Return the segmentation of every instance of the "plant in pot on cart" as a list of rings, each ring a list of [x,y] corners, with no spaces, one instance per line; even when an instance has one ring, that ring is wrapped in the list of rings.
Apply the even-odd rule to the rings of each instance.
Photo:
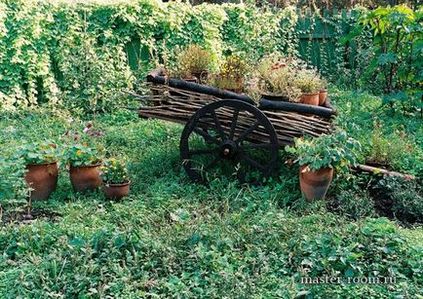
[[[258,83],[258,87],[263,97],[270,100],[278,100],[294,102],[299,102],[301,95],[301,90],[293,84],[294,78],[294,70],[288,66],[284,66],[269,70],[259,68],[258,72],[259,76]]]
[[[301,191],[305,198],[310,201],[314,199],[323,199],[333,178],[334,169],[348,169],[350,165],[355,165],[357,161],[357,155],[361,147],[359,142],[347,136],[346,132],[342,131],[337,131],[332,134],[326,135],[316,138],[299,138],[295,139],[295,145],[285,147],[286,151],[296,156],[294,162],[300,164],[300,169],[299,174]]]
[[[177,57],[176,66],[176,70],[170,72],[171,76],[178,77],[187,81],[191,81],[199,83],[203,83],[207,81],[208,76],[210,72],[213,67],[214,62],[212,54],[208,51],[195,44],[191,44],[181,51]]]
[[[106,160],[101,168],[101,176],[103,181],[104,187],[104,191],[106,198],[111,199],[121,199],[129,194],[130,182],[127,168],[125,161],[114,158],[111,158]]]
[[[19,156],[24,159],[26,166],[25,180],[31,189],[30,196],[30,200],[44,200],[48,198],[52,192],[56,189],[58,176],[58,153],[56,144],[49,141],[39,142],[23,145],[18,151]]]
[[[244,80],[246,75],[248,71],[248,65],[240,56],[232,55],[227,57],[225,61],[222,65],[218,74],[213,75],[210,84],[218,88],[228,90],[234,92],[239,93],[243,92],[244,86]]]
[[[315,70],[311,69],[298,69],[293,80],[293,84],[302,92],[300,100],[301,103],[310,105],[314,105],[319,106],[319,93],[321,85],[321,80],[318,74]]]
[[[96,189],[97,187],[101,186],[102,181],[100,177],[100,169],[102,158],[101,160],[102,155],[101,150],[94,147],[91,147],[86,144],[73,144],[68,147],[66,153],[67,159],[69,164],[70,178],[73,188],[77,192]]]

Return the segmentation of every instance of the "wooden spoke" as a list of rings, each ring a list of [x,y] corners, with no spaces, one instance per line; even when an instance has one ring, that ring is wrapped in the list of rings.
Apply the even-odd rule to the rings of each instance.
[[[218,145],[220,144],[219,140],[213,136],[212,136],[207,132],[202,129],[198,128],[194,128],[194,132],[202,136],[203,136],[206,141],[212,142]]]
[[[222,158],[221,159],[220,155],[218,155],[203,169],[206,171],[210,169],[218,163]]]
[[[214,122],[216,125],[217,130],[219,133],[223,141],[224,140],[226,139],[226,136],[221,124],[215,112],[216,111],[212,111],[212,114]]]
[[[272,144],[268,143],[252,143],[248,144],[244,144],[241,146],[245,149],[270,149],[274,146]]]
[[[216,153],[217,149],[215,148],[211,149],[204,149],[192,150],[188,153],[191,155],[204,155],[209,154]]]
[[[251,157],[244,153],[242,157],[248,164],[260,170],[264,170],[266,167],[260,164],[260,163],[253,159]]]
[[[229,137],[230,140],[233,140],[234,136],[235,129],[237,124],[239,112],[239,109],[235,109],[231,122],[231,125]]]
[[[242,133],[236,141],[237,144],[239,144],[251,133],[258,128],[259,124],[259,120],[255,121],[253,125],[252,125],[246,130]]]

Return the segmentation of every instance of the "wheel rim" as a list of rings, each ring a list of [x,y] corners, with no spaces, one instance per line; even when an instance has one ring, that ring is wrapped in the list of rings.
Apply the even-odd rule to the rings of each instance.
[[[183,167],[190,178],[196,182],[205,183],[217,177],[224,175],[235,175],[241,182],[257,184],[261,182],[263,177],[269,176],[277,164],[278,140],[273,126],[264,114],[254,106],[238,100],[221,100],[207,105],[198,110],[187,123],[181,135],[180,151]]]

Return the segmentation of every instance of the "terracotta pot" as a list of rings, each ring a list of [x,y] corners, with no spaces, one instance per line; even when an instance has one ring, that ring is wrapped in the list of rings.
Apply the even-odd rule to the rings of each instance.
[[[319,95],[319,105],[323,105],[325,102],[328,94],[327,90],[320,90]]]
[[[304,104],[310,105],[314,105],[318,106],[319,104],[319,93],[303,93],[301,96],[301,100],[300,102]]]
[[[52,163],[43,164],[35,165],[26,165],[27,172],[25,176],[25,179],[28,185],[33,189],[30,194],[30,200],[46,200],[55,189],[56,189],[58,177],[58,170],[57,161]]]
[[[104,191],[106,198],[111,199],[120,199],[128,195],[129,193],[130,185],[130,181],[128,181],[128,182],[120,184],[112,184],[104,183]]]
[[[70,165],[70,177],[73,188],[75,192],[79,192],[96,189],[97,187],[101,186],[102,182],[100,175],[100,168],[101,163],[93,165],[75,167]]]
[[[333,172],[334,172],[332,168],[323,168],[316,171],[306,171],[306,166],[301,166],[299,172],[300,182],[300,186],[302,193],[307,200],[311,201],[314,199],[323,199],[326,194],[330,184],[333,178]]]

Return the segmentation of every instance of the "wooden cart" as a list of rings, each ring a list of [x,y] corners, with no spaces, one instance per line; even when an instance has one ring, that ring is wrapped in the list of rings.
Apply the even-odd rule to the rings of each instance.
[[[250,183],[258,183],[271,174],[278,165],[278,150],[284,145],[293,144],[294,138],[306,135],[314,137],[330,133],[332,129],[332,120],[336,113],[328,101],[325,107],[262,99],[258,104],[244,94],[239,94],[205,85],[166,77],[160,68],[150,73],[146,78],[150,85],[151,95],[146,98],[146,104],[139,108],[140,117],[161,119],[185,125],[180,138],[180,154],[183,167],[190,178],[197,182],[206,182],[216,176],[235,175],[240,181]]]

